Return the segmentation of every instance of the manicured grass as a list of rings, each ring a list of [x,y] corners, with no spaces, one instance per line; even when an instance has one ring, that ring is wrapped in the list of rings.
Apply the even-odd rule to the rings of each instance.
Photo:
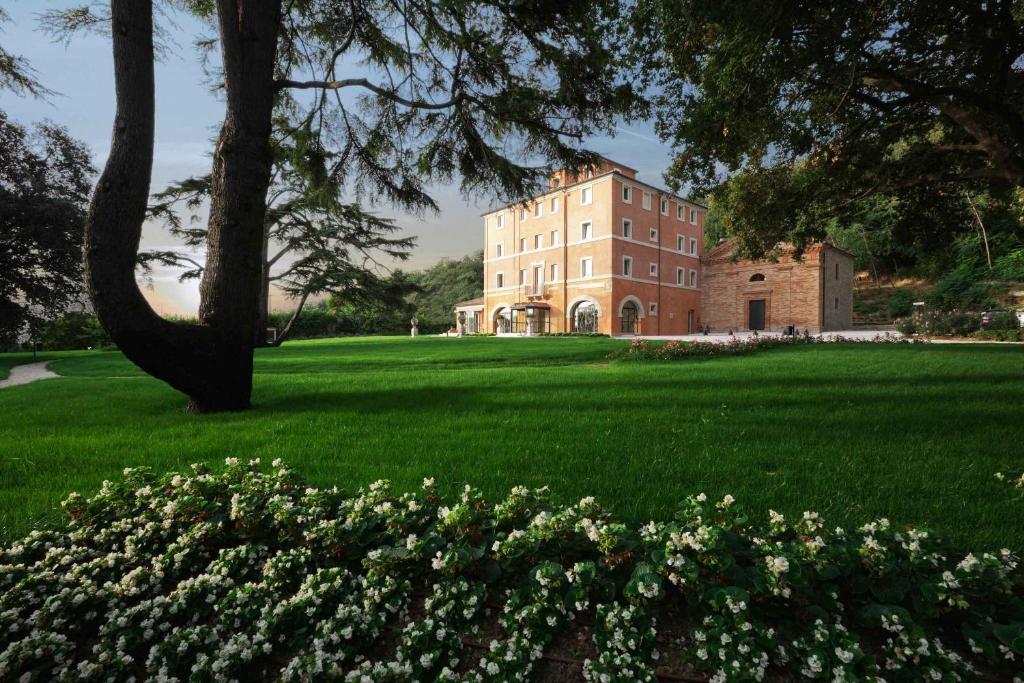
[[[604,356],[625,342],[607,339],[434,339],[371,338],[296,342],[258,353],[254,410],[239,414],[195,416],[184,413],[184,397],[140,372],[115,352],[60,354],[50,368],[67,377],[0,391],[0,533],[5,541],[22,534],[35,522],[59,518],[57,503],[68,490],[91,492],[126,466],[146,464],[159,471],[230,457],[284,458],[314,483],[354,488],[380,478],[391,479],[399,489],[411,489],[429,475],[450,491],[469,480],[495,498],[516,484],[551,487],[556,498],[565,501],[592,494],[629,522],[669,516],[686,493],[732,494],[759,516],[771,508],[794,516],[807,509],[821,511],[831,523],[848,525],[885,515],[898,524],[924,524],[971,548],[1024,547],[1024,499],[992,474],[1024,467],[1024,348],[1004,345],[832,345],[773,350],[745,356],[660,363],[610,362]]]

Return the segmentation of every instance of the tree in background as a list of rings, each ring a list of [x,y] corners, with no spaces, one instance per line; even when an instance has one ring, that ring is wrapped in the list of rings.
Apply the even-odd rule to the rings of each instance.
[[[416,290],[408,299],[415,311],[422,330],[427,333],[443,332],[454,325],[454,306],[457,302],[473,299],[483,295],[483,251],[478,251],[459,259],[443,259],[432,267],[410,274],[410,280],[416,285]]]
[[[274,160],[266,202],[261,296],[256,344],[279,345],[289,336],[309,297],[326,293],[356,302],[391,296],[391,286],[386,282],[387,268],[379,260],[407,260],[415,238],[393,237],[398,228],[393,222],[363,210],[358,204],[344,202],[337,176],[329,173],[333,155],[302,155],[294,140],[308,134],[308,130],[290,129],[286,121],[279,121],[273,138]],[[156,264],[183,269],[178,280],[201,279],[206,266],[189,255],[192,251],[205,249],[209,230],[200,224],[197,212],[209,202],[211,183],[209,175],[173,183],[154,197],[149,210],[151,217],[162,220],[172,234],[188,249],[140,252],[139,263],[146,273]],[[278,326],[272,340],[265,339],[270,319],[270,291],[273,286],[296,301],[293,313]],[[190,215],[186,221],[181,218],[182,208]]]
[[[90,293],[101,322],[129,360],[189,396],[192,411],[238,410],[250,406],[253,352],[263,282],[266,198],[271,179],[273,114],[281,106],[291,111],[293,121],[309,121],[305,156],[335,151],[329,171],[341,186],[408,209],[435,209],[424,184],[460,178],[462,190],[518,199],[530,195],[555,167],[580,166],[596,158],[580,148],[582,137],[597,129],[609,130],[617,115],[631,114],[637,104],[632,88],[619,82],[614,28],[621,7],[613,0],[522,0],[428,0],[420,2],[314,0],[287,4],[277,0],[203,0],[181,4],[215,29],[217,39],[202,42],[220,54],[216,80],[226,99],[225,117],[213,156],[207,241],[198,325],[175,324],[155,314],[135,282],[136,255],[148,200],[154,141],[154,28],[152,3],[138,0],[111,0],[109,16],[96,16],[85,7],[48,14],[47,24],[56,31],[95,25],[111,29],[118,108],[110,155],[94,195],[86,228],[86,260]],[[362,64],[359,75],[345,74],[356,64]]]
[[[922,212],[939,197],[961,197],[965,192],[1003,194],[1024,184],[1024,80],[1018,64],[1024,52],[1024,6],[1009,0],[959,2],[923,0],[875,0],[865,3],[800,1],[767,5],[756,11],[740,0],[638,0],[634,17],[634,51],[640,68],[660,90],[654,101],[659,133],[679,150],[666,178],[674,188],[689,183],[694,191],[728,193],[729,210],[739,213],[732,227],[748,255],[766,254],[781,240],[800,245],[824,237],[829,220],[860,212],[859,200],[874,194],[898,196],[907,213]],[[949,238],[950,223],[928,223],[938,239]]]
[[[60,315],[82,298],[84,287],[82,272],[82,243],[86,208],[93,172],[85,145],[72,138],[66,129],[46,123],[38,124],[30,130],[11,121],[0,111],[0,344],[12,344],[27,330],[36,330],[46,320]]]

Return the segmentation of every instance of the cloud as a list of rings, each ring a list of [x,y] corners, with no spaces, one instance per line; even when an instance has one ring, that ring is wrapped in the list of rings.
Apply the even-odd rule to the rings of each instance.
[[[617,125],[613,128],[619,133],[635,137],[653,144],[661,145],[660,141],[653,137],[641,134]]]

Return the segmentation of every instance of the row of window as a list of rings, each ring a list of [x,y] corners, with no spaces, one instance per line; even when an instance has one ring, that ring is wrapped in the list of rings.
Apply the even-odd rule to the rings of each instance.
[[[627,204],[632,204],[634,192],[633,187],[624,183],[622,187],[622,201]],[[652,193],[646,191],[642,191],[642,200],[641,205],[644,210],[651,210],[652,202]],[[662,214],[667,216],[669,212],[669,199],[661,197],[659,209]],[[679,221],[685,221],[687,207],[680,204],[677,207],[676,216]],[[689,210],[689,220],[690,224],[697,225],[697,209],[691,207]]]
[[[539,288],[546,282],[556,282],[559,278],[559,264],[553,262],[549,269],[550,277],[545,281],[545,266],[533,266],[533,277],[530,283]],[[693,269],[687,269],[683,267],[676,267],[676,284],[682,286],[697,287],[697,271]],[[593,264],[592,257],[585,257],[580,259],[580,278],[589,278],[593,276]],[[622,263],[622,276],[633,277],[633,257],[624,256]],[[497,272],[494,285],[499,289],[505,287],[505,278],[503,272]],[[526,269],[520,269],[519,272],[518,285],[524,285],[528,283]],[[658,264],[651,262],[649,266],[649,275],[658,276]]]
[[[698,255],[697,248],[697,238],[691,238],[687,241],[686,237],[682,235],[677,235],[676,249],[683,254]],[[632,220],[623,218],[622,221],[622,236],[628,239],[634,239],[633,224]],[[653,227],[649,229],[650,242],[658,242],[658,229]],[[686,249],[689,244],[689,251]]]
[[[544,201],[538,201],[534,203],[533,211],[533,215],[536,219],[543,217]],[[560,207],[560,198],[557,196],[549,198],[550,213],[557,213]],[[525,222],[528,218],[528,211],[524,208],[520,208],[520,220]],[[503,227],[503,221],[501,215],[499,214],[497,227]]]
[[[676,267],[676,285],[687,285],[693,287],[697,287],[697,270],[689,269],[689,276],[687,279],[687,269],[683,267]],[[633,256],[623,256],[621,274],[628,277],[633,277]],[[659,265],[655,262],[649,262],[649,276],[657,276]]]
[[[592,203],[593,194],[592,187],[588,186],[580,188],[580,205],[588,205]],[[622,189],[622,199],[624,203],[632,204],[633,188],[625,183]],[[538,218],[543,217],[544,201],[536,201],[533,207],[533,217]],[[652,193],[644,191],[642,195],[642,205],[645,210],[651,210]],[[559,196],[549,198],[550,212],[555,213],[560,209]],[[677,208],[676,216],[679,221],[685,221],[687,207],[680,204]],[[660,198],[660,210],[662,214],[667,216],[669,211],[669,200],[665,198]],[[689,224],[697,225],[697,209],[689,207]],[[498,213],[496,217],[496,228],[504,228],[504,213]],[[527,221],[529,212],[524,208],[520,208],[520,221]]]
[[[687,238],[681,235],[677,235],[676,250],[683,254],[688,254],[694,256],[698,256],[698,243],[696,238]],[[591,240],[593,236],[592,223],[588,221],[582,223],[580,233],[581,241]],[[633,228],[632,221],[628,219],[623,219],[622,230],[622,236],[628,239],[633,239]],[[538,233],[533,236],[533,250],[538,250],[544,248],[544,234]],[[550,246],[559,246],[560,234],[558,230],[550,230]],[[505,256],[504,242],[498,242],[495,246],[495,256],[499,258]],[[527,237],[521,237],[519,241],[519,253],[527,252],[528,242]],[[654,242],[658,242],[658,232],[656,228],[650,228],[650,239]]]

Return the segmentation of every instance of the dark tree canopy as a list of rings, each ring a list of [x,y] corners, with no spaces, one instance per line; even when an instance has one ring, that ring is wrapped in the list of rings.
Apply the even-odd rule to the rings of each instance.
[[[0,45],[0,90],[8,90],[20,95],[28,95],[39,97],[51,94],[51,91],[40,83],[34,70],[25,58],[9,52]],[[10,20],[9,15],[0,7],[0,30],[2,30],[2,25]]]
[[[744,212],[740,233],[749,251],[762,253],[784,238],[801,244],[822,235],[825,219],[840,214],[858,199],[877,192],[924,198],[971,189],[999,191],[1024,185],[1024,85],[1021,60],[1024,53],[1024,5],[1010,0],[956,2],[927,0],[874,0],[864,3],[800,1],[757,5],[731,0],[640,0],[636,11],[634,50],[660,92],[656,100],[659,133],[679,150],[666,178],[675,186],[689,184],[699,192],[721,191],[727,177],[744,172],[728,191],[733,209]]]
[[[0,111],[0,342],[11,343],[29,327],[62,313],[83,296],[82,245],[85,214],[93,171],[86,146],[71,137],[66,129],[44,122],[30,130],[11,121]]]
[[[146,214],[153,155],[155,30],[152,3],[138,0],[111,0],[109,16],[92,17],[86,7],[47,15],[48,27],[108,27],[112,38],[118,109],[110,156],[94,196],[87,225],[86,250],[90,290],[100,320],[124,353],[140,367],[188,395],[193,411],[236,410],[250,406],[253,349],[258,334],[266,239],[266,200],[273,164],[272,134],[276,114],[285,111],[295,130],[310,132],[296,152],[308,158],[331,157],[328,174],[351,195],[415,209],[434,208],[425,185],[459,176],[464,190],[520,199],[536,189],[553,166],[576,165],[595,158],[580,147],[584,136],[635,110],[637,101],[630,86],[619,82],[615,27],[620,6],[616,0],[521,1],[487,0],[369,0],[365,1],[191,0],[174,3],[208,21],[214,35],[201,43],[210,52],[211,77],[225,97],[225,118],[213,152],[206,260],[201,280],[198,325],[173,324],[158,317],[142,296],[134,279],[141,224]]]

